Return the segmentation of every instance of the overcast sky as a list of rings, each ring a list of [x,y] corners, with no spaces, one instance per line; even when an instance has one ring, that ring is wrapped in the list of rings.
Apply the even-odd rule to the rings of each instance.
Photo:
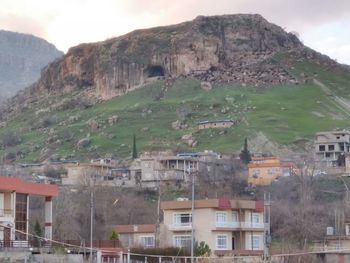
[[[95,42],[123,34],[135,29],[172,24],[194,19],[197,15],[213,15],[243,13],[258,13],[262,15],[268,20],[279,25],[289,31],[295,31],[299,33],[301,39],[306,45],[331,57],[342,63],[350,64],[350,0],[174,0],[170,1],[166,0],[1,0],[0,19],[0,29],[29,33],[44,38],[55,45],[59,49],[66,52],[68,48],[83,42]]]

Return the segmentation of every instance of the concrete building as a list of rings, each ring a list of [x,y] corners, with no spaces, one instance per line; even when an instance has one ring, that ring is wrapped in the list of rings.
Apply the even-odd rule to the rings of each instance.
[[[119,235],[119,239],[124,247],[131,248],[139,247],[146,248],[151,248],[155,247],[155,239],[156,225],[152,224],[143,224],[139,225],[118,225],[114,228]]]
[[[0,176],[0,246],[8,247],[19,246],[28,247],[28,243],[29,213],[29,195],[41,196],[45,198],[45,238],[52,239],[52,198],[58,196],[58,187],[55,185],[33,183],[14,177],[6,177]]]
[[[245,200],[231,200],[222,198],[220,199],[213,199],[195,200],[193,218],[191,210],[191,201],[166,201],[161,203],[161,208],[164,213],[164,222],[161,228],[161,235],[160,239],[163,246],[189,247],[191,242],[191,230],[193,226],[195,241],[199,242],[204,241],[215,255],[262,255],[264,247],[264,233],[265,229],[264,216],[264,202]]]
[[[280,159],[276,157],[253,157],[251,161],[248,165],[248,183],[252,185],[268,185],[270,184],[278,178],[283,175],[283,168]]]
[[[202,129],[217,128],[228,128],[234,125],[235,123],[235,121],[231,120],[215,120],[213,121],[203,121],[198,123],[198,129]]]
[[[337,161],[339,156],[343,153],[350,153],[350,131],[343,130],[341,131],[334,131],[320,132],[316,133],[315,142],[314,141],[315,147],[315,158],[318,162],[320,167],[323,165],[329,167],[333,166],[337,166]]]
[[[145,155],[140,157],[138,161],[138,165],[140,169],[140,183],[142,187],[156,187],[159,182],[181,182],[188,183],[190,176],[190,174],[199,170],[199,162],[198,158],[189,156],[157,155]],[[137,169],[134,166],[133,169]]]

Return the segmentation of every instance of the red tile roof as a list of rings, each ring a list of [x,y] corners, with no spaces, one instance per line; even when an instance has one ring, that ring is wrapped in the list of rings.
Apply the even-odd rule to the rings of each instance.
[[[16,177],[10,177],[0,176],[0,191],[16,191],[14,192],[32,195],[45,196],[53,197],[58,196],[58,186],[56,185],[28,182]]]
[[[115,230],[119,233],[155,233],[156,229],[156,225],[154,224],[142,224],[140,225],[117,225],[115,226]]]

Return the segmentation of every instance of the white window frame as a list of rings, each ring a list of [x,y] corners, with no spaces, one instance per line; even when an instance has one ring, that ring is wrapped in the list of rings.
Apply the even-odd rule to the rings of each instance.
[[[227,224],[227,212],[225,212],[219,211],[215,213],[215,220],[216,224]]]
[[[192,213],[188,212],[183,212],[181,213],[174,213],[173,216],[173,224],[176,226],[191,226],[192,222]],[[184,215],[188,215],[189,219],[189,222],[182,222],[182,218],[186,216],[182,216]]]
[[[258,213],[252,213],[252,215],[251,219],[253,224],[257,224],[260,223],[261,219],[260,221],[260,214]]]
[[[216,249],[218,250],[227,250],[228,248],[228,235],[224,234],[219,234],[215,236],[217,237],[215,239]],[[225,240],[224,244],[219,244],[219,240]]]
[[[155,237],[153,236],[140,236],[139,239],[140,240],[140,244],[144,247],[148,248],[152,248],[155,247]],[[148,239],[153,240],[149,243],[146,241],[150,241],[146,239]]]
[[[173,243],[175,247],[186,247],[183,243],[187,242],[191,243],[191,235],[174,235],[173,238],[173,242],[175,243]],[[181,239],[180,241],[177,239]],[[187,239],[189,240],[186,240]],[[187,241],[184,241],[185,240]]]
[[[232,214],[232,222],[239,222],[239,215],[238,211],[233,211]]]
[[[261,236],[257,235],[252,235],[251,238],[251,242],[252,250],[258,250],[262,249],[260,247]]]

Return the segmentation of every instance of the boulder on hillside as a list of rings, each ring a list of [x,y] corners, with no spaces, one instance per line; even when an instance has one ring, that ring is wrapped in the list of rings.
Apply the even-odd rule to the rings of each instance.
[[[116,115],[109,117],[108,120],[109,125],[111,126],[115,125],[118,121],[119,120],[119,116],[117,115]]]
[[[79,140],[76,146],[77,146],[78,149],[84,148],[88,147],[91,143],[91,139],[89,138],[84,138],[80,140]]]

